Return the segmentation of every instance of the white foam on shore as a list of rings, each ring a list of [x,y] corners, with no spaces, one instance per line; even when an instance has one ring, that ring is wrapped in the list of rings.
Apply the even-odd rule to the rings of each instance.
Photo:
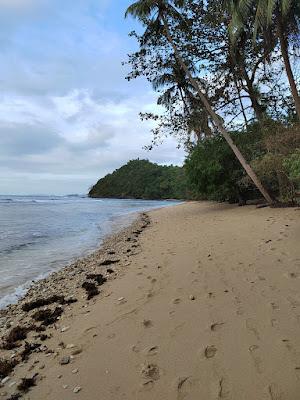
[[[26,283],[16,288],[13,293],[8,294],[1,298],[0,301],[0,309],[3,309],[7,307],[8,305],[17,303],[18,300],[24,296],[30,287],[31,283]]]
[[[115,234],[130,226],[138,216],[143,212],[151,211],[151,210],[163,207],[166,205],[160,205],[156,207],[151,207],[133,211],[129,210],[123,214],[113,215],[110,220],[105,221],[105,228],[102,232],[102,236],[98,238],[92,247],[86,249],[80,255],[76,255],[67,259],[56,260],[47,265],[51,267],[45,272],[29,279],[29,280],[14,288],[12,284],[11,288],[12,292],[4,294],[2,298],[0,294],[0,309],[4,309],[8,306],[16,303],[25,296],[27,292],[32,286],[36,282],[46,278],[54,272],[59,271],[77,260],[88,256],[99,249],[104,241],[111,235]]]
[[[116,217],[112,219],[109,232],[108,232],[101,238],[100,245],[92,249],[86,250],[80,257],[76,257],[69,260],[69,263],[66,262],[65,264],[51,270],[46,273],[42,274],[35,278],[15,288],[13,292],[6,295],[0,298],[0,310],[5,308],[10,305],[16,304],[21,298],[23,298],[34,283],[46,278],[52,273],[64,268],[71,263],[78,259],[83,258],[91,254],[99,248],[105,239],[111,235],[119,232],[123,229],[130,226],[138,216],[141,212],[132,212],[130,213]]]

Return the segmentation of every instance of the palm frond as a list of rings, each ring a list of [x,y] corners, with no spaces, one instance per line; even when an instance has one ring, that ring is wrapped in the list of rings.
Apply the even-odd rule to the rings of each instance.
[[[157,7],[157,3],[153,0],[140,0],[133,3],[133,4],[128,7],[125,13],[125,17],[127,17],[130,15],[134,18],[142,20],[142,19],[150,17],[152,13],[155,9]]]
[[[277,0],[268,0],[267,9],[267,23],[270,24],[272,22],[273,14],[277,4]],[[261,4],[261,1],[260,2]]]
[[[255,15],[254,30],[253,34],[254,38],[254,41],[257,37],[258,33],[258,31],[263,29],[267,24],[268,19],[269,5],[267,4],[266,6],[265,0],[260,0],[257,2],[257,6]],[[275,0],[268,0],[268,4],[269,3],[274,3]],[[271,14],[271,18],[272,18],[273,10],[272,8]]]
[[[152,86],[154,90],[157,90],[167,85],[176,83],[176,77],[175,77],[171,74],[165,73],[165,74],[158,76],[152,81]]]
[[[167,107],[171,105],[173,101],[174,87],[168,89],[158,98],[157,103],[158,105],[162,105]]]
[[[284,16],[288,15],[291,10],[292,6],[292,0],[281,0],[281,8],[283,16]]]

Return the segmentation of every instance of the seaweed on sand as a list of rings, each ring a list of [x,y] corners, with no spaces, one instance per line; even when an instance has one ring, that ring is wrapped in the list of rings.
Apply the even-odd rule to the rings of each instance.
[[[90,274],[86,276],[87,279],[96,281],[99,286],[103,285],[107,280],[107,278],[106,278],[101,274]]]
[[[35,351],[35,350],[40,348],[41,345],[38,343],[31,343],[25,342],[25,346],[24,350],[20,354],[22,362],[23,361],[27,361],[31,353]]]
[[[19,345],[18,342],[27,338],[27,333],[33,328],[23,327],[19,326],[17,326],[11,329],[11,330],[5,338],[1,346],[3,348],[1,349],[10,350],[20,346]]]
[[[6,400],[18,400],[22,398],[22,395],[19,393],[15,393],[17,394],[13,394]]]
[[[44,325],[48,326],[54,324],[57,320],[62,314],[63,312],[63,308],[59,307],[56,307],[53,311],[50,309],[36,311],[32,318],[36,321],[42,322],[42,325]]]
[[[37,384],[35,383],[37,374],[30,378],[22,378],[22,379],[21,383],[17,386],[18,390],[19,390],[24,393],[27,393],[31,387],[35,386]]]
[[[87,299],[89,300],[96,296],[100,293],[95,284],[96,283],[86,281],[82,284],[82,288],[84,288],[86,290],[87,294]]]
[[[66,300],[64,296],[54,295],[47,298],[41,299],[37,299],[29,302],[22,305],[22,310],[27,312],[35,309],[38,308],[50,305],[54,303],[57,303],[62,305],[67,304],[71,304],[77,302],[77,299],[71,298]]]
[[[49,305],[54,303],[58,303],[62,304],[64,301],[64,296],[63,296],[54,295],[47,298],[42,299],[42,298],[31,301],[22,305],[22,310],[27,312],[32,310],[38,308]]]
[[[114,270],[110,268],[108,268],[107,271],[107,273],[111,274],[114,273]]]
[[[106,266],[118,263],[120,262],[120,259],[113,260],[109,259],[105,260],[98,265],[101,266]]]
[[[16,360],[9,360],[1,359],[0,357],[0,379],[2,379],[9,375],[13,370],[15,367],[17,363]]]

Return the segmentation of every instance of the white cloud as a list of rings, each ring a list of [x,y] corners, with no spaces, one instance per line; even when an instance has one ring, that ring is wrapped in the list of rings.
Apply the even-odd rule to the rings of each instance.
[[[156,162],[179,163],[183,158],[183,153],[177,150],[174,141],[170,140],[150,153],[143,150],[143,146],[149,143],[151,139],[149,132],[153,123],[142,123],[138,118],[138,112],[156,108],[152,93],[145,93],[143,97],[131,97],[122,101],[108,101],[95,98],[90,91],[75,89],[64,96],[48,98],[44,103],[35,97],[3,98],[0,104],[0,119],[5,120],[0,127],[0,174],[5,175],[7,167],[13,172],[14,180],[23,179],[25,173],[31,183],[32,191],[36,192],[36,180],[40,178],[40,174],[47,174],[44,185],[39,183],[39,192],[48,192],[50,177],[61,182],[68,177],[73,176],[72,181],[78,192],[85,192],[100,177],[133,158],[149,158]],[[65,193],[59,183],[57,191]],[[0,193],[5,190],[0,184]]]
[[[140,111],[152,111],[157,109],[154,96],[144,81],[129,83],[124,78],[126,72],[120,62],[126,59],[126,54],[131,51],[129,41],[124,32],[120,33],[116,25],[123,25],[123,12],[130,1],[122,0],[123,7],[111,2],[120,14],[113,14],[113,22],[104,11],[110,0],[35,0],[7,2],[0,0],[0,81],[1,85],[0,108],[0,193],[16,192],[47,193],[85,192],[97,179],[131,159],[139,157],[162,163],[180,163],[183,159],[183,152],[176,149],[176,143],[170,139],[162,146],[149,153],[142,148],[151,142],[151,123],[140,123],[138,115]],[[10,19],[4,10],[10,3]],[[20,7],[14,13],[13,7]]]

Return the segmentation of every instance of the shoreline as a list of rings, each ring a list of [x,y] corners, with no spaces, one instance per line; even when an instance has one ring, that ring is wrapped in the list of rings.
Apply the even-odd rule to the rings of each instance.
[[[111,222],[109,232],[104,234],[103,237],[99,237],[98,244],[89,247],[82,251],[82,254],[73,256],[62,262],[54,262],[55,266],[50,270],[44,272],[32,279],[29,279],[23,283],[14,288],[12,292],[6,294],[0,298],[0,314],[1,316],[1,311],[12,305],[17,304],[27,293],[31,288],[39,282],[45,280],[53,274],[70,266],[81,260],[85,260],[101,249],[103,244],[119,233],[128,228],[139,218],[143,211],[133,211],[123,215],[115,216]],[[160,209],[161,207],[156,208]]]
[[[196,400],[200,394],[203,398],[237,400],[246,395],[247,400],[266,399],[296,399],[300,389],[298,370],[300,360],[295,350],[299,344],[300,306],[299,290],[300,268],[300,253],[298,247],[300,235],[299,212],[293,209],[260,209],[250,206],[244,208],[228,205],[204,202],[191,202],[141,213],[139,218],[129,227],[108,238],[98,251],[43,280],[16,305],[10,307],[4,314],[0,310],[0,336],[5,340],[12,329],[18,326],[28,329],[26,338],[11,344],[21,346],[0,351],[0,359],[19,363],[0,386],[0,396],[6,400],[14,393],[20,393],[17,387],[21,382],[35,385],[22,394],[22,399],[38,400],[42,397],[52,400],[60,398],[90,400],[100,397],[106,400],[134,398],[149,400],[155,398]],[[53,295],[59,296],[50,304],[39,305],[30,303],[37,298],[48,299]],[[26,303],[30,311],[20,310]],[[98,283],[91,288],[86,282]]]
[[[115,253],[111,255],[113,259],[119,254],[121,257],[122,247],[122,242],[124,242],[124,237],[132,236],[134,231],[139,230],[140,227],[144,225],[144,218],[147,217],[148,212],[134,212],[120,218],[126,218],[128,221],[121,223],[122,227],[119,229],[112,229],[112,232],[102,238],[100,243],[96,248],[87,251],[88,254],[73,258],[70,262],[47,274],[47,276],[40,278],[37,277],[26,290],[26,293],[19,298],[15,303],[10,303],[4,308],[0,308],[0,339],[3,323],[2,319],[5,315],[16,312],[22,305],[26,301],[36,297],[41,290],[47,296],[53,296],[51,284],[56,285],[59,280],[70,278],[72,281],[74,277],[74,271],[81,273],[91,272],[89,268],[95,269],[98,261],[101,262],[101,259],[105,257],[110,250],[116,248]],[[132,238],[133,243],[137,242],[136,238]],[[117,224],[116,220],[113,224]],[[125,255],[129,258],[128,254]]]
[[[12,230],[11,241],[4,233],[4,241],[1,247],[1,260],[0,272],[4,273],[0,289],[0,309],[4,309],[8,305],[17,302],[19,298],[23,297],[32,283],[45,278],[52,273],[73,263],[78,259],[86,257],[99,249],[103,240],[107,237],[130,225],[141,211],[170,204],[165,202],[160,203],[156,202],[120,202],[119,200],[106,202],[102,200],[98,203],[88,199],[72,201],[59,197],[55,203],[56,215],[51,221],[53,226],[48,229],[45,222],[48,216],[51,220],[52,199],[48,196],[37,209],[39,217],[30,217],[19,228],[10,214],[15,207],[17,215],[22,213],[19,202],[29,202],[26,196],[14,204],[13,208],[8,208],[8,214],[12,219]],[[67,214],[66,223],[60,224],[65,210]],[[30,206],[29,216],[37,210]],[[3,231],[10,228],[4,222]],[[37,220],[35,224],[31,224],[30,220]],[[88,214],[84,219],[84,212]],[[61,220],[56,216],[61,215]],[[5,209],[1,208],[2,213]]]
[[[6,398],[6,392],[1,391],[8,381],[11,386],[10,374],[14,375],[16,369],[28,362],[31,352],[26,353],[26,343],[38,340],[41,342],[39,350],[49,355],[45,341],[51,338],[52,334],[48,336],[45,332],[51,330],[56,330],[65,311],[71,311],[72,304],[80,308],[83,301],[94,302],[97,297],[102,295],[100,288],[104,283],[113,281],[126,272],[121,270],[131,265],[130,258],[139,252],[138,237],[147,227],[150,223],[148,212],[133,212],[126,216],[128,220],[121,229],[115,230],[104,237],[98,248],[85,256],[77,258],[72,262],[52,272],[44,278],[34,281],[23,296],[19,298],[17,302],[8,305],[0,311],[0,398]],[[32,318],[36,311],[43,310],[57,309],[57,305],[63,312],[49,324],[42,321],[37,325]],[[20,327],[26,331],[25,337],[11,344],[6,340],[10,333]],[[33,304],[37,301],[54,298],[55,300],[44,306],[33,306],[32,310],[23,309],[24,305]],[[98,290],[89,299],[89,290],[83,287],[86,282],[93,283]],[[8,374],[3,373],[3,362],[9,362],[12,366]],[[12,388],[16,389],[16,382],[13,382]],[[9,348],[5,348],[5,343],[9,343]],[[101,282],[96,280],[101,276]],[[27,355],[24,360],[24,350]],[[35,354],[35,348],[31,351]],[[155,210],[164,209],[160,207]]]

